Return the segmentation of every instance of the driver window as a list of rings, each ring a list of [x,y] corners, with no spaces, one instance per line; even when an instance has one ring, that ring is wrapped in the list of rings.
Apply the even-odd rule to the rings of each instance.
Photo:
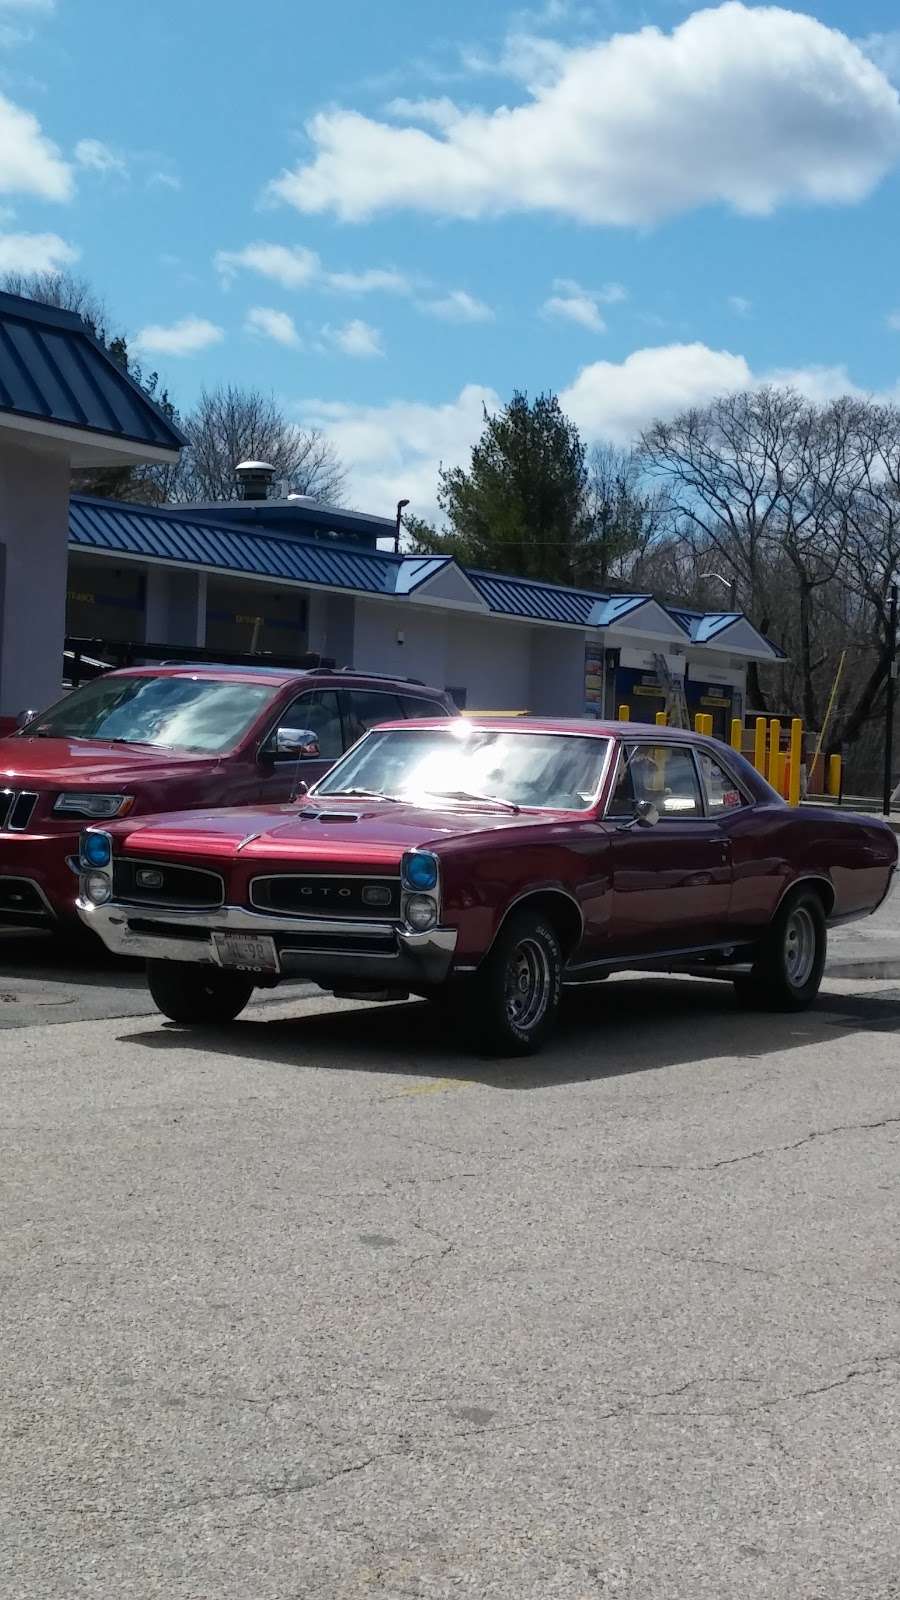
[[[646,800],[656,806],[661,815],[675,818],[703,816],[703,810],[694,762],[690,749],[674,746],[658,746],[639,744],[623,749],[616,782],[607,816],[628,818],[633,815],[636,803]]]
[[[309,729],[317,735],[321,759],[335,761],[342,755],[344,749],[341,716],[337,692],[324,690],[305,694],[296,699],[280,716],[278,726],[282,728]]]

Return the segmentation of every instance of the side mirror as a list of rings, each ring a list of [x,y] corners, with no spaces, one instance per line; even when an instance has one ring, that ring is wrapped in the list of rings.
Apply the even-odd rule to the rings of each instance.
[[[40,715],[39,711],[35,709],[21,710],[17,715],[15,721],[16,729],[21,730],[26,727]]]
[[[636,803],[634,816],[620,826],[620,831],[630,831],[637,827],[644,828],[652,828],[659,822],[660,818],[659,810],[653,802],[646,800],[641,800]]]
[[[279,727],[264,749],[263,754],[271,759],[286,760],[316,759],[320,757],[320,748],[317,734],[313,730],[299,728]]]

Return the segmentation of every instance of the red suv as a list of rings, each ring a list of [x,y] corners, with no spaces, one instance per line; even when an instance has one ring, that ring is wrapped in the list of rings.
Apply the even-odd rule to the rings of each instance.
[[[57,920],[78,927],[75,906],[77,883],[67,864],[84,825],[143,813],[288,801],[302,781],[315,782],[370,726],[399,719],[457,715],[450,695],[417,682],[337,669],[292,670],[269,666],[172,665],[112,671],[74,691],[0,744],[0,921],[50,927]]]

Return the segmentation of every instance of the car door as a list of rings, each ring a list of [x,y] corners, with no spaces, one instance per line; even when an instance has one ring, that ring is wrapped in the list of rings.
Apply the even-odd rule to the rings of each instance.
[[[710,812],[693,745],[660,741],[629,741],[620,748],[617,771],[606,815],[612,850],[612,899],[609,941],[626,956],[641,956],[713,945],[727,941],[732,879],[731,846],[720,817]],[[635,814],[640,801],[650,802],[658,811],[658,822],[643,826]]]
[[[345,747],[344,727],[339,694],[335,689],[309,690],[298,696],[281,711],[260,752],[260,798],[274,803],[291,798],[301,781],[310,786],[326,773],[342,755]],[[316,736],[319,752],[317,756],[280,756],[277,751],[277,734],[281,732],[308,730]]]

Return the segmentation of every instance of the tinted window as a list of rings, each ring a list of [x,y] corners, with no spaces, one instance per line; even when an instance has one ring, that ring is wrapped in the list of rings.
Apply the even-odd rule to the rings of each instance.
[[[188,677],[112,677],[105,676],[75,691],[28,726],[28,736],[59,737],[153,745],[202,753],[220,753],[235,746],[279,691],[276,686]]]
[[[709,811],[713,814],[728,810],[739,809],[747,803],[733,778],[714,756],[705,751],[698,751],[698,759]]]
[[[343,753],[344,747],[341,716],[337,691],[323,691],[301,695],[279,718],[279,727],[311,730],[317,735],[322,759],[335,760]]]
[[[702,804],[692,754],[689,748],[638,744],[625,747],[621,755],[615,788],[606,814],[611,817],[630,817],[637,802],[647,801],[655,805],[661,814],[675,818],[703,815]]]
[[[442,704],[433,700],[401,694],[398,698],[403,714],[410,719],[432,718],[447,715],[446,707]]]
[[[350,746],[369,729],[381,723],[404,720],[398,696],[389,692],[384,692],[355,689],[343,691],[342,697],[347,725],[347,742]]]
[[[450,721],[447,730],[402,730],[372,733],[316,786],[315,794],[334,794],[358,788],[397,797],[413,797],[418,804],[439,804],[441,799],[500,799],[525,807],[584,810],[594,802],[608,750],[608,741],[601,737],[489,731]]]

